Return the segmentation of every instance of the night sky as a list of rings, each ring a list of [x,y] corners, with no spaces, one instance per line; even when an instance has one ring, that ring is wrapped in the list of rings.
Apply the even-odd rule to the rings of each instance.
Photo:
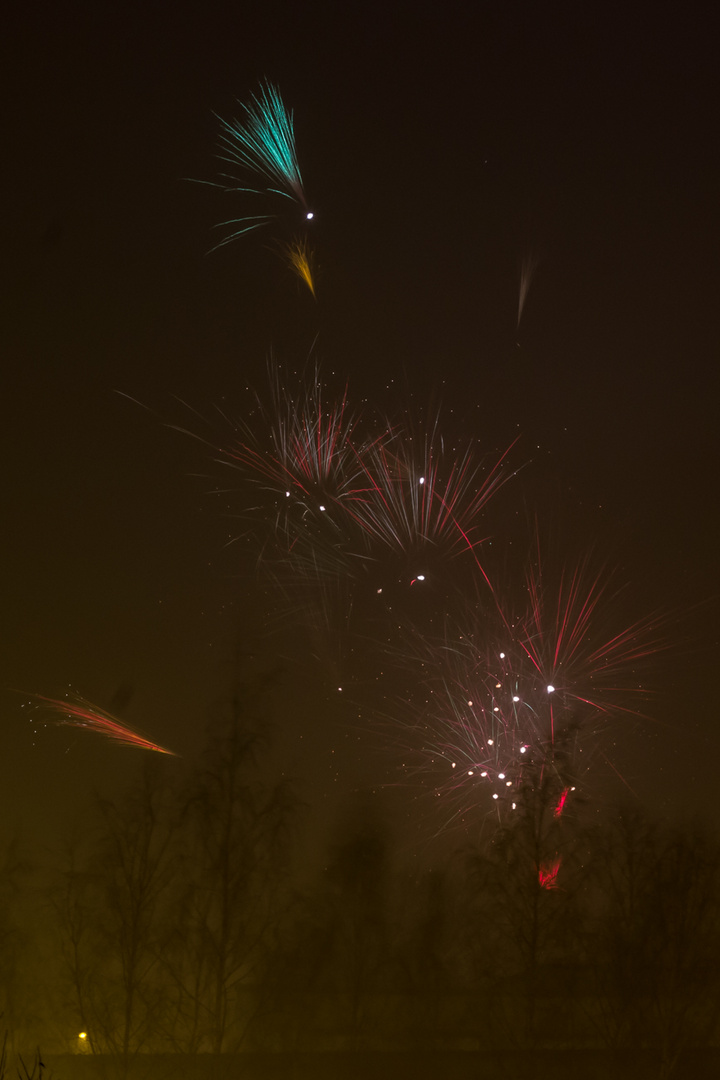
[[[405,5],[240,4],[145,11],[115,5],[24,13],[6,35],[1,227],[3,327],[2,742],[0,784],[5,832],[21,823],[42,835],[76,811],[94,789],[114,793],[138,774],[142,756],[82,733],[29,723],[26,703],[33,692],[57,698],[70,686],[105,709],[120,704],[123,718],[187,758],[197,752],[211,707],[229,694],[239,653],[261,667],[284,666],[272,703],[278,756],[312,803],[331,806],[358,788],[380,791],[395,780],[395,758],[357,725],[357,711],[327,693],[333,673],[305,660],[291,633],[266,636],[250,547],[235,542],[244,495],[212,496],[219,479],[208,448],[173,427],[209,434],[199,417],[246,417],[251,388],[263,389],[268,355],[292,371],[317,358],[331,382],[380,411],[442,404],[446,430],[471,431],[491,454],[518,438],[512,496],[499,501],[494,535],[510,534],[506,516],[543,518],[561,554],[593,545],[632,587],[629,617],[663,609],[667,647],[646,680],[657,689],[646,720],[617,722],[607,752],[639,799],[660,813],[717,814],[714,767],[720,745],[717,703],[718,505],[718,92],[710,26],[684,11],[656,5],[648,18],[600,5],[421,4]],[[264,78],[275,83],[294,112],[299,159],[314,220],[312,238],[318,266],[316,303],[275,256],[271,229],[210,253],[214,223],[241,210],[230,197],[187,179],[213,180],[217,172],[217,117],[235,114]],[[539,261],[518,330],[519,266],[530,251]],[[405,821],[413,820],[416,790],[390,803]]]

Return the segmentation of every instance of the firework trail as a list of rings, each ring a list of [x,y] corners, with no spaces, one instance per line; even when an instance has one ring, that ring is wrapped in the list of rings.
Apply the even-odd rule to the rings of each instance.
[[[136,731],[121,722],[111,714],[99,708],[76,694],[72,699],[59,700],[35,694],[35,699],[51,712],[55,723],[96,733],[122,745],[139,749],[152,751],[173,756],[174,752],[147,739]]]
[[[528,252],[523,257],[521,261],[517,323],[517,327],[519,328],[528,293],[536,270],[539,263],[539,258],[534,252]]]
[[[558,874],[562,863],[562,857],[557,855],[553,860],[541,863],[538,867],[538,882],[541,888],[551,890],[559,888],[557,881]]]

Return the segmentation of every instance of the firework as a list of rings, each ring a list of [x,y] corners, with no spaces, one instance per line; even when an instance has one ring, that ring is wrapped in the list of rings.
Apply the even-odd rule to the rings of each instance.
[[[344,623],[361,598],[363,612],[369,604],[390,604],[398,588],[407,595],[409,585],[438,595],[458,588],[455,564],[459,559],[473,576],[478,569],[485,582],[489,580],[480,560],[482,514],[489,500],[511,474],[506,467],[508,450],[487,462],[478,456],[473,445],[459,451],[447,451],[437,420],[425,436],[351,407],[347,387],[338,396],[329,394],[316,367],[310,378],[290,386],[275,367],[271,371],[269,399],[257,398],[251,418],[238,427],[235,439],[222,450],[221,460],[240,474],[237,491],[244,515],[251,518],[263,564],[284,595],[303,593],[302,608],[313,588],[324,597],[321,606],[327,610],[327,596],[338,597],[337,614]]]
[[[334,396],[328,393],[316,368],[308,378],[287,380],[276,366],[270,368],[270,394],[256,397],[250,418],[236,427],[235,437],[220,450],[220,462],[231,467],[238,482],[233,491],[241,515],[247,522],[266,581],[272,584],[285,616],[293,612],[328,627],[352,608],[351,588],[364,558],[347,505],[363,478],[360,464],[373,442],[389,437],[387,431],[373,432],[350,403],[346,389]]]
[[[479,559],[479,548],[484,538],[480,533],[480,515],[491,496],[508,479],[502,468],[509,449],[501,454],[489,468],[468,449],[454,457],[445,453],[444,442],[436,423],[430,438],[425,439],[418,452],[418,440],[399,431],[392,440],[375,443],[361,462],[364,482],[350,497],[349,510],[371,549],[403,555],[408,567],[407,583],[426,581],[428,559],[436,563],[450,560],[463,553],[470,553],[476,566],[485,574]]]
[[[122,745],[174,756],[174,752],[147,739],[136,731],[119,721],[116,717],[94,705],[77,695],[70,699],[61,700],[49,698],[42,695],[36,695],[36,700],[52,713],[54,723],[96,733]]]
[[[344,503],[362,474],[357,461],[365,452],[368,438],[384,438],[383,433],[370,437],[360,433],[360,414],[351,407],[346,389],[335,396],[328,394],[316,368],[309,377],[289,378],[276,364],[269,364],[269,393],[254,395],[242,421],[236,422],[220,411],[223,421],[233,429],[232,437],[216,433],[205,437],[180,426],[175,429],[200,440],[214,453],[216,463],[231,469],[232,484],[215,485],[215,495],[232,497],[232,514],[244,522],[243,530],[232,539],[248,538],[255,552],[263,583],[274,587],[266,598],[278,601],[283,615],[304,615],[314,623],[318,609],[326,612],[326,625],[331,623],[329,608],[344,605],[348,583],[355,577],[357,556],[352,547]]]
[[[245,121],[234,120],[226,121],[220,118],[222,159],[235,166],[264,177],[277,187],[267,189],[270,193],[283,195],[296,201],[307,211],[301,174],[297,159],[292,111],[288,111],[277,88],[268,82],[261,86],[257,96],[253,95],[251,104],[242,106],[245,113]],[[253,189],[237,188],[242,191]]]
[[[221,174],[220,182],[210,182],[210,186],[219,187],[225,192],[274,201],[279,197],[295,203],[300,208],[305,221],[310,221],[314,215],[308,210],[297,156],[292,112],[287,109],[277,88],[267,81],[261,85],[257,94],[253,95],[249,104],[241,104],[244,115],[241,119],[226,120],[217,116],[220,126],[220,159],[228,164],[234,171]],[[229,230],[226,236],[215,245],[214,250],[265,225],[278,216],[274,208],[251,214],[249,206],[247,214],[218,223],[217,228]],[[240,178],[245,175],[256,180],[247,183]]]
[[[635,670],[662,646],[652,618],[629,624],[618,623],[620,594],[603,570],[594,570],[589,556],[552,574],[542,566],[538,541],[528,566],[506,585],[485,567],[485,508],[513,472],[507,467],[510,448],[484,461],[473,444],[451,448],[437,419],[424,431],[411,423],[397,424],[352,407],[347,386],[340,394],[329,394],[317,368],[293,386],[273,367],[268,398],[256,398],[256,407],[220,456],[239,476],[238,491],[244,514],[253,516],[260,560],[286,611],[343,644],[338,658],[347,685],[373,687],[375,701],[358,700],[363,712],[381,719],[404,754],[406,775],[421,775],[443,801],[446,821],[479,805],[503,814],[522,805],[524,793],[541,789],[549,818],[562,819],[612,717],[640,715],[636,705],[646,693]],[[382,664],[385,673],[379,680],[369,670]]]
[[[617,616],[618,593],[611,592],[608,580],[590,570],[587,560],[574,569],[561,572],[554,582],[536,567],[526,578],[524,606],[486,606],[469,614],[461,630],[456,624],[439,640],[407,635],[404,655],[395,658],[412,672],[414,688],[383,718],[391,720],[394,740],[404,728],[402,745],[409,756],[406,773],[431,776],[436,794],[445,797],[447,819],[463,814],[476,803],[515,810],[522,788],[542,782],[553,817],[560,818],[611,718],[640,714],[636,705],[647,694],[638,676],[638,666],[663,647],[654,617],[608,634],[607,628]]]
[[[413,653],[407,652],[404,661],[414,674],[414,687],[391,716],[391,737],[396,739],[404,727],[402,741],[406,751],[405,774],[419,776],[443,799],[443,818],[448,822],[467,813],[478,801],[486,809],[515,809],[525,779],[547,755],[547,703],[535,682],[526,685],[505,652],[490,649],[484,640],[487,629],[482,618],[477,641],[463,635],[447,634],[444,640],[435,643],[424,636],[415,640]]]
[[[257,396],[252,422],[239,426],[236,439],[222,451],[224,461],[241,472],[257,493],[258,488],[270,501],[272,519],[294,518],[308,525],[312,521],[328,521],[354,491],[362,473],[359,463],[366,451],[366,443],[359,433],[359,416],[349,405],[346,389],[337,400],[328,402],[317,369],[304,386],[288,388],[277,368],[270,372],[270,401],[267,405]]]
[[[575,710],[584,706],[600,716],[612,713],[638,713],[630,700],[645,692],[637,680],[636,667],[664,647],[658,631],[658,617],[653,615],[621,628],[613,627],[612,614],[618,607],[621,590],[611,591],[611,577],[603,570],[593,571],[588,557],[574,567],[562,570],[556,580],[544,573],[538,555],[535,566],[526,576],[526,605],[521,617],[504,615],[505,624],[518,626],[517,644],[538,680],[551,691],[553,701],[562,701]],[[550,709],[551,738],[555,731],[554,712]]]

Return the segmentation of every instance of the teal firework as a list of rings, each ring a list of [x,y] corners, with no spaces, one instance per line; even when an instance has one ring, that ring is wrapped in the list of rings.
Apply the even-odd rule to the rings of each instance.
[[[297,159],[292,111],[287,109],[277,88],[270,83],[261,84],[258,94],[253,96],[250,104],[243,104],[245,119],[225,121],[221,117],[221,158],[235,168],[265,177],[273,186],[264,189],[269,193],[285,196],[297,202],[306,210],[302,178]],[[243,188],[234,188],[235,190],[259,190]]]

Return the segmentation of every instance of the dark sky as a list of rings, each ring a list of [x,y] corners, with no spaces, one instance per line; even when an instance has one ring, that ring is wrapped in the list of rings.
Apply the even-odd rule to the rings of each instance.
[[[421,402],[442,400],[452,423],[471,428],[491,452],[520,435],[517,497],[525,513],[543,512],[569,549],[594,541],[632,584],[642,609],[667,609],[669,651],[658,660],[653,720],[616,729],[613,759],[641,798],[662,811],[715,813],[714,764],[720,743],[714,679],[717,670],[718,256],[717,86],[711,27],[690,12],[657,4],[648,18],[604,5],[370,4],[163,5],[164,11],[101,4],[24,13],[6,35],[1,227],[3,328],[2,745],[0,776],[3,818],[46,829],[93,787],[111,791],[137,773],[139,755],[63,729],[34,732],[21,705],[32,692],[58,697],[69,685],[106,708],[124,685],[134,691],[123,716],[188,757],[197,749],[210,706],[228,692],[237,648],[274,657],[262,633],[247,557],[224,545],[236,528],[197,473],[213,473],[205,447],[165,426],[193,426],[183,401],[207,417],[216,405],[241,418],[271,351],[287,367],[301,367],[312,350],[356,400],[391,409],[406,392]],[[267,77],[294,110],[300,162],[315,217],[313,239],[319,266],[315,305],[260,239],[241,240],[210,255],[213,223],[238,210],[211,189],[186,181],[215,177],[216,114],[230,116]],[[385,784],[392,767],[373,751],[364,753],[307,665],[291,666],[276,696],[278,740],[288,768],[319,792]],[[518,268],[525,253],[535,252],[539,265],[517,330]]]

